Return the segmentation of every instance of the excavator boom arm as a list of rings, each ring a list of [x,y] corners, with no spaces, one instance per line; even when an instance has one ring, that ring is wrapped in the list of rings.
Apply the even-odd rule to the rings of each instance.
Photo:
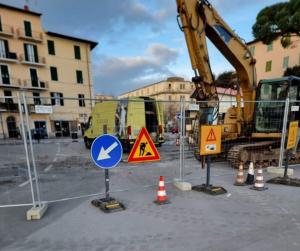
[[[206,39],[208,38],[232,65],[235,69],[239,81],[239,85],[242,90],[244,101],[251,101],[255,100],[256,75],[255,70],[255,60],[246,45],[234,32],[226,23],[207,0],[177,0],[178,18],[180,18],[181,28],[185,35],[186,42],[188,49],[192,67],[195,73],[193,80],[196,86],[196,92],[191,96],[200,101],[217,101],[217,94],[212,72],[210,65]],[[250,102],[244,102],[244,116],[240,118],[244,122],[251,122],[253,115],[254,103]]]

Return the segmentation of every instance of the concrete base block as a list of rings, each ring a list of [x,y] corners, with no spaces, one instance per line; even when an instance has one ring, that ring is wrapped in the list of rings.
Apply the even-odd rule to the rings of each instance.
[[[267,170],[268,173],[275,174],[283,176],[284,174],[284,168],[272,167],[268,167]],[[288,176],[293,176],[293,174],[294,170],[290,168],[288,168],[287,173]]]
[[[191,191],[192,187],[190,183],[181,181],[176,179],[174,179],[174,183],[173,181],[174,186],[178,188],[179,190],[184,191]]]
[[[46,204],[41,204],[40,208],[38,205],[36,207],[32,207],[31,209],[27,211],[26,216],[28,221],[33,220],[38,220],[42,218],[48,207],[48,205]]]

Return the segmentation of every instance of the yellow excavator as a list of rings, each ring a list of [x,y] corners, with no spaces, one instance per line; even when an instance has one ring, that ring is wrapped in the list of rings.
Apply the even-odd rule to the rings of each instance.
[[[213,7],[208,0],[177,0],[178,15],[177,20],[180,28],[184,33],[192,67],[196,76],[191,79],[196,88],[191,97],[196,99],[202,109],[202,114],[199,124],[206,124],[211,123],[217,117],[219,102],[216,86],[210,64],[206,38],[208,38],[232,65],[235,69],[237,77],[237,83],[233,87],[237,88],[236,106],[229,108],[225,115],[222,127],[222,150],[234,168],[241,162],[246,163],[252,161],[255,165],[266,166],[277,164],[278,160],[281,134],[283,123],[286,98],[296,101],[300,99],[299,95],[300,79],[292,76],[266,80],[261,80],[257,85],[255,66],[256,61],[247,46],[237,34],[230,28]],[[299,120],[299,111],[289,111],[289,120]],[[293,154],[292,163],[300,163],[300,153]]]

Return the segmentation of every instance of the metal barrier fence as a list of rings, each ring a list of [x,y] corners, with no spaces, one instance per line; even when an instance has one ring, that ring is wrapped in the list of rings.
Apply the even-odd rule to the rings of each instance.
[[[42,97],[26,97],[22,93],[16,97],[0,97],[0,152],[1,156],[0,173],[0,207],[6,207],[30,205],[36,206],[43,202],[54,202],[92,196],[104,193],[104,171],[93,164],[90,157],[90,149],[93,139],[105,133],[116,135],[123,144],[124,152],[122,161],[117,168],[111,169],[111,192],[132,191],[157,185],[157,180],[160,175],[165,176],[167,181],[171,183],[174,179],[189,180],[201,178],[188,175],[206,161],[199,156],[199,126],[210,123],[222,125],[222,153],[212,157],[213,162],[228,161],[228,167],[237,165],[242,160],[246,167],[249,161],[261,166],[282,166],[284,147],[287,135],[286,131],[289,121],[298,118],[294,113],[300,106],[295,101],[265,101],[240,104],[244,115],[239,113],[235,102],[219,102],[217,108],[209,109],[207,103],[186,102],[183,98],[179,101],[156,101],[149,98],[133,98],[118,100],[93,100],[80,98]],[[146,127],[160,154],[161,161],[138,164],[127,163],[127,157],[142,126]],[[248,107],[253,107],[255,111],[253,117],[246,114]],[[247,116],[247,123],[242,123],[241,118]]]

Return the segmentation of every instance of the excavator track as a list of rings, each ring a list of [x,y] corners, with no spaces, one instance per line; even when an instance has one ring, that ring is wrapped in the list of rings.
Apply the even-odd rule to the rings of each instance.
[[[242,144],[236,145],[230,148],[227,155],[227,159],[230,163],[233,168],[237,168],[242,161],[246,166],[252,161],[256,168],[261,167],[277,166],[278,164],[280,152],[280,141],[273,142],[275,141],[264,141],[262,142],[256,142],[248,144]],[[291,158],[289,162],[291,164],[300,164],[300,151],[297,151],[296,154],[292,154]]]

